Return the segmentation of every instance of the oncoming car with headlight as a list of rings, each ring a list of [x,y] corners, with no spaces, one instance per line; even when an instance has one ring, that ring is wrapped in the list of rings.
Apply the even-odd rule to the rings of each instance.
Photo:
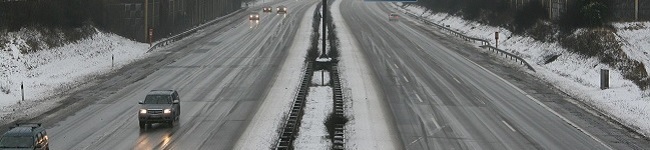
[[[272,12],[272,7],[270,6],[264,6],[263,8],[263,12]]]
[[[140,101],[139,103],[141,107],[138,111],[138,115],[139,123],[140,128],[145,128],[145,125],[150,125],[154,123],[164,123],[173,128],[174,123],[179,120],[180,114],[180,101],[179,96],[177,91],[173,90],[151,90],[146,96],[144,101]]]
[[[251,14],[249,16],[249,20],[259,20],[260,18],[259,13],[255,12],[251,12]]]
[[[285,6],[278,6],[276,12],[279,14],[286,14],[287,12],[287,7]]]

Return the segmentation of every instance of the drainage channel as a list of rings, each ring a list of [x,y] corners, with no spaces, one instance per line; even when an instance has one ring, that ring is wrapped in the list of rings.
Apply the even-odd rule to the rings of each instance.
[[[344,115],[344,104],[343,95],[340,82],[340,77],[338,72],[338,68],[336,64],[332,64],[330,71],[330,75],[333,89],[334,101],[333,109],[334,115],[329,119],[337,118],[334,121],[334,126],[332,142],[333,141],[332,149],[345,149],[345,124],[347,120]]]
[[[293,149],[293,142],[296,138],[301,121],[303,116],[305,103],[314,70],[313,69],[313,65],[311,62],[307,62],[307,66],[301,82],[299,91],[294,100],[292,106],[285,123],[281,129],[282,130],[280,136],[276,149],[281,150],[286,150]]]

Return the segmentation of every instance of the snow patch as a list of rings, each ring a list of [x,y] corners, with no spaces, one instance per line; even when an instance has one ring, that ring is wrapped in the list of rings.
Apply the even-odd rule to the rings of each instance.
[[[326,150],[331,148],[331,142],[328,136],[325,124],[324,124],[328,116],[332,112],[333,104],[333,92],[331,87],[327,86],[319,86],[315,87],[311,87],[308,95],[304,110],[304,114],[302,118],[298,135],[294,143],[294,149],[317,150]]]

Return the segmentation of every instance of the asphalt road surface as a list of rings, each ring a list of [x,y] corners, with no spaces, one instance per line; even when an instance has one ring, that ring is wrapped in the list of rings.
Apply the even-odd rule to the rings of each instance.
[[[392,111],[396,127],[404,149],[611,149],[648,149],[648,141],[634,137],[632,133],[579,108],[563,99],[565,96],[554,90],[537,88],[549,86],[513,68],[493,61],[476,47],[454,37],[428,28],[412,18],[405,18],[404,14],[399,21],[389,21],[388,16],[392,10],[385,3],[365,2],[358,0],[351,0],[341,3],[341,13],[350,29],[355,31],[354,36],[365,54],[382,87],[385,101]],[[509,81],[513,79],[530,81]],[[514,88],[513,84],[523,88]]]
[[[153,56],[128,66],[111,75],[98,77],[96,85],[69,95],[60,107],[32,120],[46,123],[52,149],[230,149],[243,131],[266,93],[278,67],[282,64],[303,14],[316,1],[284,1],[275,5],[286,5],[289,9],[288,15],[279,15],[275,13],[262,13],[260,8],[252,8],[223,21],[231,23],[220,23],[202,30],[196,35],[167,48],[153,51]],[[144,130],[139,129],[137,116],[138,104],[149,91],[155,89],[174,89],[179,91],[182,112],[179,123],[171,129],[158,123]],[[248,15],[251,10],[258,11],[261,20],[257,23],[248,20]]]

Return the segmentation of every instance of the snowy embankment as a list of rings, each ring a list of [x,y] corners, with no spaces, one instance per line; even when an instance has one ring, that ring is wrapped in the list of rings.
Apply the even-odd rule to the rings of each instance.
[[[99,32],[86,39],[60,47],[22,54],[20,51],[30,49],[27,43],[24,39],[27,36],[34,36],[35,32],[23,31],[7,33],[10,36],[4,37],[9,41],[0,52],[0,65],[2,68],[0,78],[0,88],[2,91],[0,94],[0,118],[2,118],[1,124],[5,124],[21,117],[28,116],[37,115],[50,108],[55,107],[57,100],[51,97],[73,88],[77,87],[85,82],[92,80],[96,75],[105,74],[124,65],[147,56],[147,52],[148,45],[129,40],[113,34]],[[22,97],[21,90],[21,82],[24,86],[25,96],[25,101],[21,101]],[[114,59],[114,65],[112,62],[112,55]]]
[[[645,136],[650,135],[650,112],[650,100],[648,91],[643,91],[631,81],[624,79],[620,72],[594,58],[587,58],[571,52],[560,46],[557,42],[547,43],[540,42],[525,36],[515,35],[503,28],[490,26],[471,21],[467,21],[455,16],[443,13],[430,13],[423,8],[411,5],[403,8],[397,2],[393,7],[401,11],[419,15],[433,22],[443,25],[447,25],[451,28],[472,37],[491,40],[494,46],[494,33],[499,31],[499,48],[522,57],[533,66],[537,72],[526,71],[552,84],[561,90],[606,114],[621,123],[636,130]],[[618,29],[619,40],[623,42],[623,48],[629,57],[644,63],[647,71],[650,64],[650,56],[647,49],[650,45],[650,26],[650,22],[637,22],[633,23],[615,23],[614,26]],[[610,89],[600,90],[600,69],[610,69]],[[562,54],[554,61],[545,65],[544,62],[548,56]]]

